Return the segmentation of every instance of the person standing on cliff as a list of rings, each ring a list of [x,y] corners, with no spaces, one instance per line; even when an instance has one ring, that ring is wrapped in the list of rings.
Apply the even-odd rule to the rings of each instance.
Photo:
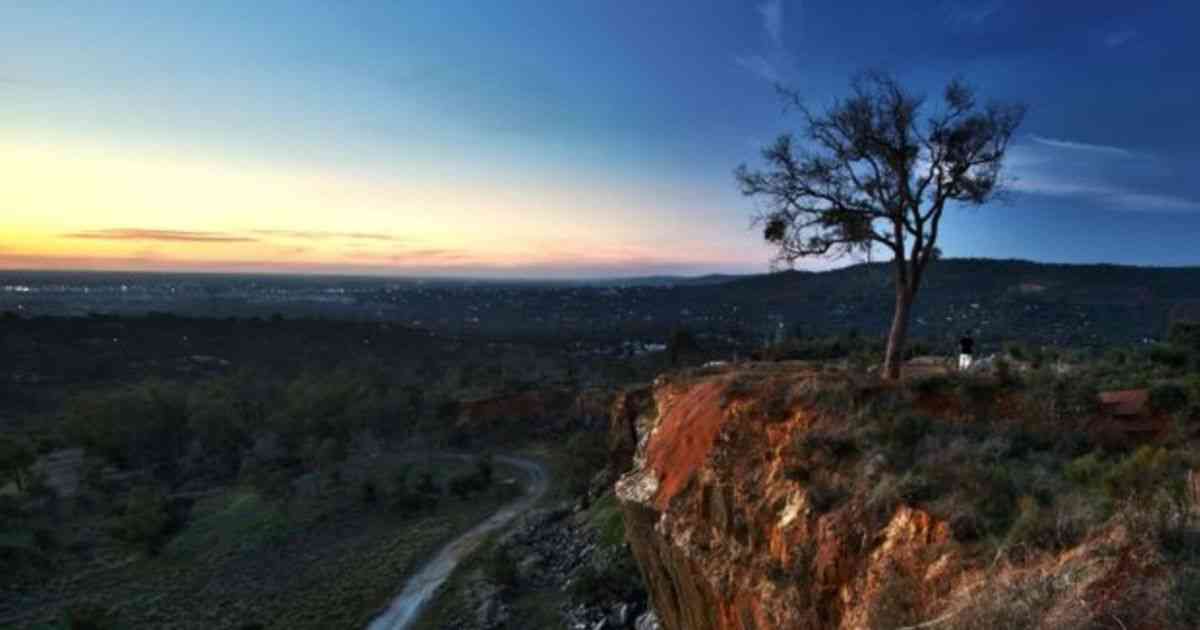
[[[959,361],[959,371],[965,371],[971,368],[973,360],[974,340],[968,331],[959,341],[960,348]]]

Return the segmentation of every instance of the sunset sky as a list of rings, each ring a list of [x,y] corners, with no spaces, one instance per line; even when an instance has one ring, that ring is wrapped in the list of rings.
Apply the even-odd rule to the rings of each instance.
[[[393,1],[113,2],[13,2],[0,5],[0,268],[155,269],[556,277],[766,271],[768,252],[748,225],[753,205],[738,194],[730,171],[741,162],[755,163],[760,147],[798,121],[783,111],[772,85],[781,81],[816,106],[845,91],[849,75],[862,68],[881,68],[930,95],[954,74],[966,77],[986,96],[1027,102],[1031,110],[1007,161],[1014,193],[1007,203],[953,213],[943,236],[946,255],[1171,265],[1200,264],[1200,37],[1200,3],[1051,3],[996,0],[887,3],[887,10],[843,1]]]

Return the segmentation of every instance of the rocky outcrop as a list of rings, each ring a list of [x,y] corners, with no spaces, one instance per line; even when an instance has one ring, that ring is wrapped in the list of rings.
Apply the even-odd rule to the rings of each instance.
[[[638,448],[639,432],[638,421],[647,414],[653,401],[649,387],[629,388],[617,394],[612,403],[608,442],[609,454],[608,472],[613,475],[618,475],[632,468],[634,456]]]
[[[980,593],[1024,593],[1027,587],[1043,598],[1024,621],[1002,627],[1085,627],[1086,608],[1126,587],[1156,584],[1153,571],[1136,562],[1138,544],[1115,530],[1100,534],[1060,554],[1046,554],[1012,566],[965,552],[945,518],[906,502],[880,503],[871,495],[884,464],[861,454],[850,465],[833,457],[819,474],[795,469],[793,446],[811,432],[851,421],[811,402],[830,376],[810,368],[742,367],[716,373],[675,375],[618,399],[648,404],[616,404],[612,427],[615,458],[630,464],[615,486],[629,542],[664,630],[741,630],[917,627],[934,619],[942,628],[995,627],[987,616],[1001,596],[980,598]],[[1145,617],[1122,620],[1124,627],[1163,627]],[[634,439],[637,446],[627,458],[625,451]]]
[[[441,627],[447,630],[501,630],[545,627],[545,617],[532,614],[518,603],[532,595],[544,605],[552,606],[558,620],[554,626],[566,630],[654,630],[651,617],[641,621],[646,612],[646,595],[637,588],[616,598],[612,593],[596,594],[589,592],[598,568],[628,565],[625,548],[602,543],[588,521],[589,513],[574,511],[565,503],[555,507],[535,510],[519,518],[512,529],[498,539],[482,564],[465,574],[453,607],[455,612]]]

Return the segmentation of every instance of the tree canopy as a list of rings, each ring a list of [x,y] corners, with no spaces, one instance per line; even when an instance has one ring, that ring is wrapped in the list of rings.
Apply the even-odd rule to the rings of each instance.
[[[857,253],[868,255],[880,249],[893,255],[897,294],[897,317],[889,337],[888,373],[894,375],[907,328],[908,310],[928,263],[938,256],[939,228],[945,209],[953,204],[980,205],[992,199],[1002,188],[1001,172],[1008,145],[1026,111],[1022,104],[979,103],[973,89],[958,79],[949,82],[937,107],[927,107],[926,99],[904,88],[891,76],[878,72],[866,72],[851,81],[851,94],[819,112],[806,107],[796,93],[784,90],[785,99],[801,113],[806,131],[802,142],[785,133],[763,150],[764,169],[739,166],[734,174],[744,195],[762,200],[761,210],[754,216],[766,241],[776,248],[775,265],[791,267],[798,259],[817,256],[836,257]]]

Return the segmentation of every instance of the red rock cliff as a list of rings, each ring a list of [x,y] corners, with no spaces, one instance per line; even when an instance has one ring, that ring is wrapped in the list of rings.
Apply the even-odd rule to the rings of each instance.
[[[1040,558],[1000,571],[994,562],[965,558],[947,523],[924,510],[900,503],[881,511],[868,500],[873,462],[860,461],[852,473],[858,480],[841,485],[854,489],[831,509],[816,484],[789,470],[789,448],[799,436],[831,418],[802,402],[764,411],[766,391],[803,391],[821,387],[825,375],[803,368],[764,368],[660,379],[654,386],[628,395],[624,400],[651,399],[646,405],[616,405],[611,435],[637,437],[630,467],[615,487],[625,517],[626,534],[664,628],[668,630],[743,630],[914,627],[934,619],[942,627],[983,627],[1000,627],[972,607],[986,589],[1008,589],[1021,594],[1025,585],[1059,583],[1028,623],[1002,627],[1073,627],[1079,611],[1135,580],[1149,593],[1161,591],[1133,547],[1118,540],[1103,558],[1090,550],[1101,542],[1086,542],[1066,553]],[[1150,616],[1121,622],[1124,627],[1163,627]],[[788,401],[804,401],[806,396],[790,396]]]

